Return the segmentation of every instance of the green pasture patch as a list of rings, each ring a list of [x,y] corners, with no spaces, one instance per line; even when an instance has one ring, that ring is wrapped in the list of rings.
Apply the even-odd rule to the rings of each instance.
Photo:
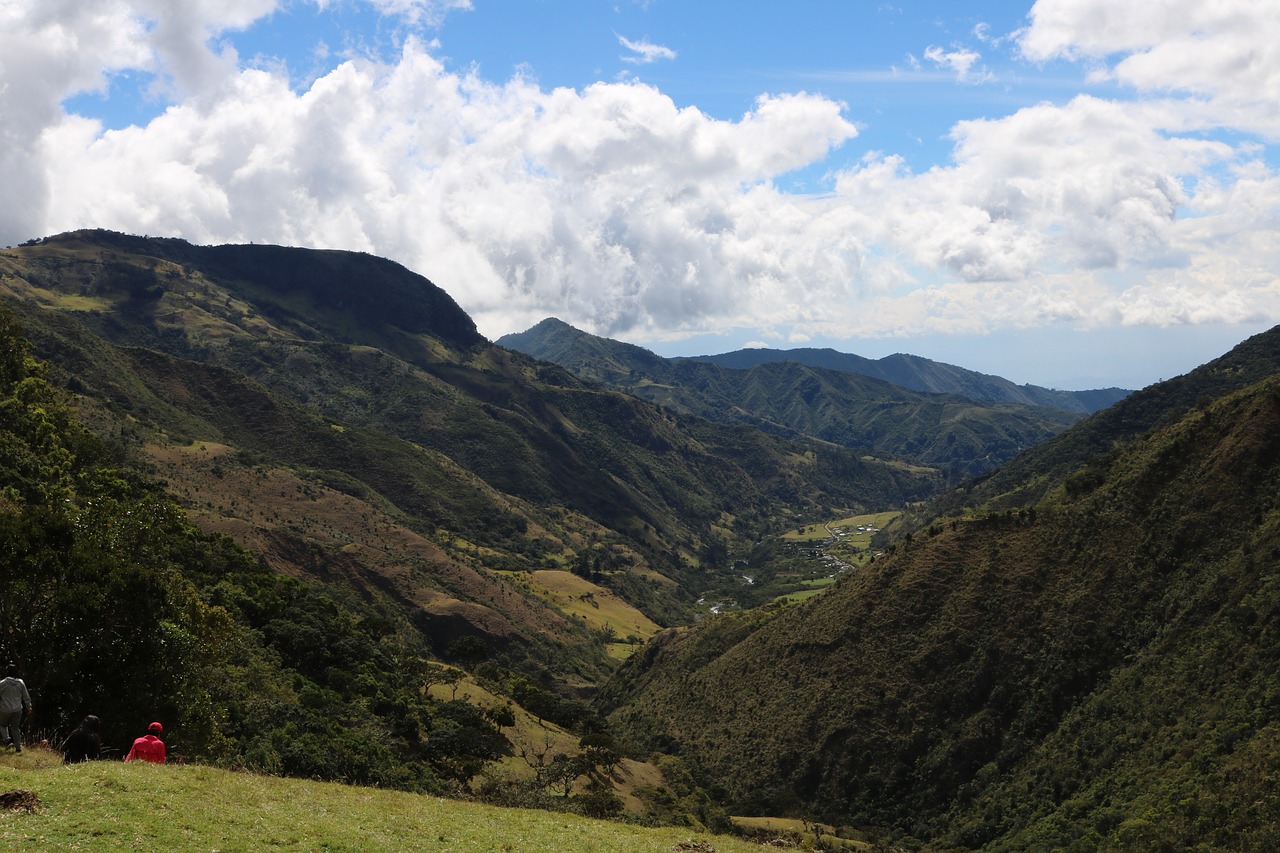
[[[55,307],[65,310],[82,312],[99,311],[105,311],[114,307],[114,303],[105,297],[73,294],[50,294],[51,300]]]
[[[528,574],[529,587],[538,595],[568,615],[580,617],[594,630],[611,629],[622,639],[633,635],[645,639],[658,632],[659,626],[637,609],[608,589],[597,585],[567,571],[539,570]]]
[[[835,577],[820,578],[805,580],[800,582],[803,587],[810,591],[818,592],[823,590],[835,583]]]
[[[186,851],[324,850],[375,853],[423,851],[554,853],[570,850],[586,853],[668,853],[677,849],[715,850],[719,853],[746,853],[760,849],[744,840],[695,832],[687,828],[646,828],[552,812],[502,808],[409,793],[233,772],[195,765],[153,765],[106,760],[65,767],[55,763],[39,768],[17,767],[8,756],[0,758],[0,790],[30,790],[38,799],[36,810],[0,812],[0,848],[11,850],[50,850],[112,851],[127,849]]]
[[[799,603],[815,597],[821,594],[825,590],[817,589],[810,589],[791,593],[780,596],[774,600],[792,604]]]
[[[855,529],[860,526],[882,528],[895,518],[902,513],[897,510],[851,516],[840,520],[831,522],[830,526],[834,528],[849,529]]]
[[[790,603],[797,603],[814,597],[820,594],[836,582],[834,577],[824,577],[813,579],[803,580],[798,582],[803,589],[779,596],[774,600]]]
[[[830,538],[831,534],[823,523],[815,523],[784,533],[781,539],[791,542],[809,542],[820,541]]]
[[[639,645],[628,643],[618,642],[606,644],[606,653],[608,657],[614,660],[623,661],[630,657],[639,647]]]

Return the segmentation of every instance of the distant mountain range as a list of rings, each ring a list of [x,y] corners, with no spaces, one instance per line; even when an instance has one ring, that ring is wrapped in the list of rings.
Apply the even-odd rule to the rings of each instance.
[[[1112,388],[1078,391],[1064,391],[1027,384],[1018,385],[1002,377],[980,373],[918,356],[900,353],[874,360],[828,348],[800,348],[785,350],[749,348],[717,355],[696,356],[693,360],[710,361],[730,368],[745,369],[768,363],[786,361],[873,377],[916,391],[955,394],[982,401],[1014,403],[1060,409],[1088,415],[1109,406],[1132,392],[1126,389]]]
[[[943,467],[952,481],[984,472],[1054,435],[1098,406],[1108,405],[1128,393],[1119,389],[1085,392],[1063,392],[1040,389],[911,356],[894,356],[878,362],[828,350],[744,350],[719,356],[666,359],[640,347],[591,335],[552,317],[524,332],[500,337],[498,344],[563,366],[580,377],[715,421],[748,424],[777,434],[818,438],[862,451]]]

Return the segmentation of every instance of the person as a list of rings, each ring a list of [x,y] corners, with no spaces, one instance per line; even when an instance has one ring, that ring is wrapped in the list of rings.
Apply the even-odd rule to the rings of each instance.
[[[165,745],[158,736],[164,731],[160,722],[151,722],[148,727],[148,734],[138,738],[134,742],[129,752],[123,760],[127,762],[138,760],[161,764],[166,762],[166,750]]]
[[[8,663],[6,670],[6,677],[0,680],[0,741],[13,746],[18,753],[22,751],[21,725],[23,714],[32,712],[32,702],[24,681],[18,677],[18,667],[13,663]]]
[[[89,760],[95,760],[100,757],[101,747],[100,722],[97,716],[89,715],[72,731],[63,744],[64,763],[77,763]]]

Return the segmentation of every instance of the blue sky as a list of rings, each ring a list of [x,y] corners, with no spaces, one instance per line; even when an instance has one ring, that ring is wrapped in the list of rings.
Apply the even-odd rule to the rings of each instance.
[[[370,251],[400,261],[449,291],[492,338],[550,316],[674,356],[751,346],[828,346],[873,357],[902,350],[1027,382],[1058,387],[1139,386],[1186,371],[1280,320],[1280,182],[1275,165],[1280,113],[1280,9],[1256,0],[1159,0],[1126,6],[1100,0],[1017,2],[710,2],[566,0],[127,0],[90,8],[71,0],[2,0],[0,21],[0,244],[90,225],[209,242],[272,242]]]

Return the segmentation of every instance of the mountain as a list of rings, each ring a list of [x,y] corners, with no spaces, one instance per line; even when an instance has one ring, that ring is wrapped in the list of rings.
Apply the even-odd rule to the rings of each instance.
[[[349,590],[279,574],[225,537],[199,532],[159,483],[127,463],[126,455],[89,431],[45,377],[53,367],[32,358],[12,312],[0,308],[0,541],[6,593],[0,605],[0,639],[6,660],[16,663],[35,701],[24,728],[56,745],[88,713],[99,717],[104,756],[119,758],[145,720],[162,720],[171,762],[211,762],[263,772],[444,793],[458,789],[484,765],[512,751],[498,723],[480,708],[438,700],[422,690],[437,668],[426,663],[427,642],[399,625],[385,601],[354,595]]]
[[[227,534],[281,573],[319,581],[383,606],[424,638],[437,657],[461,637],[479,637],[501,660],[561,689],[586,690],[615,666],[610,647],[642,638],[645,627],[618,632],[591,609],[578,613],[542,572],[564,573],[590,563],[593,588],[663,625],[689,621],[700,589],[718,583],[728,567],[720,556],[782,526],[848,509],[902,505],[937,492],[938,472],[870,460],[828,443],[793,441],[673,414],[630,396],[585,384],[562,369],[490,344],[445,291],[396,264],[367,255],[258,245],[201,247],[181,241],[82,230],[0,252],[0,290],[21,318],[36,355],[51,362],[50,378],[72,391],[82,420],[129,458],[162,479],[201,529]]]
[[[639,347],[590,335],[558,320],[548,318],[527,331],[498,339],[498,344],[560,365],[583,379],[616,388],[676,410],[720,422],[747,424],[778,435],[821,439],[864,452],[944,469],[952,482],[984,472],[1065,429],[1082,415],[1060,409],[1013,403],[980,402],[955,394],[924,393],[850,371],[789,361],[766,361],[742,370],[706,360],[665,359]]]
[[[1158,426],[1183,418],[1208,402],[1247,387],[1280,372],[1280,325],[1251,337],[1223,355],[1179,377],[1147,387],[1084,420],[1070,430],[1035,447],[1003,467],[944,496],[928,507],[929,515],[1005,509],[1032,503],[1065,484],[1076,491],[1097,480],[1110,455]]]
[[[1264,850],[1280,845],[1280,806],[1274,773],[1280,758],[1280,589],[1275,582],[1280,551],[1280,371],[1233,391],[1246,368],[1263,372],[1280,352],[1276,333],[1251,339],[1195,374],[1148,389],[1147,403],[1129,413],[1133,421],[1159,413],[1160,424],[1090,460],[1086,476],[1005,511],[938,520],[805,605],[723,615],[687,629],[664,631],[623,667],[601,696],[601,707],[633,749],[681,753],[701,778],[717,782],[737,813],[789,813],[878,828],[890,843],[949,850],[1108,849]],[[1098,428],[1086,420],[1058,440],[1072,447]],[[1185,408],[1174,404],[1192,389],[1223,389]]]
[[[746,369],[763,364],[786,361],[877,378],[916,391],[958,394],[975,400],[1012,403],[1055,408],[1080,414],[1089,414],[1109,406],[1128,395],[1130,391],[1118,388],[1066,391],[1045,388],[1029,384],[1019,385],[1001,377],[977,372],[913,355],[898,353],[875,360],[826,348],[800,348],[785,350],[751,348],[715,355],[696,356],[695,360],[712,362],[731,368]]]

